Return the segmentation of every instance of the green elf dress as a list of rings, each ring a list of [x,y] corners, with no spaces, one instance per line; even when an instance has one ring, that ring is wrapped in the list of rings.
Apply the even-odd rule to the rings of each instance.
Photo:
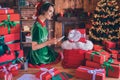
[[[36,50],[32,50],[32,47],[31,50],[27,57],[28,58],[28,62],[34,65],[46,64],[56,61],[57,57],[58,59],[59,54],[58,53],[54,51],[55,50],[49,47],[50,46],[46,46],[44,47]],[[47,41],[48,37],[47,39],[48,36],[48,33],[47,28],[46,28],[44,23],[42,22],[40,21],[42,20],[37,19],[37,20],[34,24],[32,28],[32,41],[37,42],[39,44],[43,43],[43,42]]]

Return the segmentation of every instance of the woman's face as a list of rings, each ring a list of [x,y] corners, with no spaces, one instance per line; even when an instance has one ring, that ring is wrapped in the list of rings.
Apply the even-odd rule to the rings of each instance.
[[[49,20],[52,18],[54,10],[53,6],[51,6],[47,9],[49,10],[45,12],[44,17]]]

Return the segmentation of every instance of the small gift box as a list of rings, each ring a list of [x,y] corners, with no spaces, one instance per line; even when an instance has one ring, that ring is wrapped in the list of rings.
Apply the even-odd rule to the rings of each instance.
[[[21,64],[12,64],[8,66],[8,71],[12,73],[13,77],[14,76],[18,75],[18,71],[21,67]]]
[[[108,40],[104,41],[106,49],[107,48],[116,48],[116,43],[111,41],[106,41]]]
[[[86,60],[86,65],[87,67],[96,68],[101,68],[101,64],[97,63],[92,61]]]
[[[90,68],[85,66],[81,66],[77,68],[75,75],[75,77],[85,80],[105,80],[105,70],[103,69],[98,69]]]
[[[101,52],[94,51],[90,51],[86,52],[85,57],[87,60],[90,60],[100,64],[103,64],[104,61],[108,60],[108,59],[110,56],[111,55],[107,52],[103,50],[99,51]]]
[[[41,80],[49,80],[54,76],[60,73],[59,70],[58,70],[55,68],[40,68],[40,71],[36,73],[36,77],[40,79]]]
[[[118,64],[120,64],[117,60],[109,59],[108,61],[104,62],[102,66],[105,68],[106,72],[106,76],[116,78],[120,78],[120,65]]]
[[[1,69],[0,67],[0,79],[8,80],[12,80],[12,75],[7,69],[4,65]]]
[[[85,50],[77,49],[68,50],[64,49],[63,52],[64,57],[62,62],[62,66],[65,68],[76,68],[80,66],[81,64],[82,66],[85,58],[85,53],[86,51]]]
[[[0,8],[0,14],[10,14],[14,13],[14,9],[6,8]]]

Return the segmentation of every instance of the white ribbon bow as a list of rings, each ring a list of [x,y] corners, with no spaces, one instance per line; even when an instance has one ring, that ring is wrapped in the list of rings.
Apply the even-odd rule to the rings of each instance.
[[[12,74],[8,72],[6,67],[4,65],[2,70],[1,68],[0,71],[5,72],[4,78],[6,79],[4,80],[12,80]]]
[[[49,69],[45,68],[40,68],[41,71],[45,71],[44,72],[40,74],[40,80],[42,80],[42,76],[48,72],[48,73],[52,75],[52,77],[55,75],[54,70],[54,68]]]
[[[99,73],[103,73],[104,71],[104,69],[96,69],[92,70],[88,70],[88,73],[93,74],[92,80],[95,80],[96,78],[96,74]]]
[[[96,79],[96,75],[97,73],[101,73],[101,75],[104,71],[104,69],[97,69],[91,70],[84,68],[79,67],[80,69],[87,70],[89,72],[87,73],[93,74],[92,80],[95,80]]]
[[[9,72],[11,68],[15,67],[16,71],[18,68],[18,64],[13,64],[8,67]]]

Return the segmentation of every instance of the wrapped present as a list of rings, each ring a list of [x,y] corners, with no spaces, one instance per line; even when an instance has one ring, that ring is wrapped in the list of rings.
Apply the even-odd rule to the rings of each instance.
[[[103,69],[98,69],[90,68],[85,66],[81,66],[77,68],[75,75],[75,77],[85,80],[105,80],[105,70]]]
[[[9,64],[11,65],[7,66],[8,70],[11,71],[15,71],[20,69],[21,68],[21,64]]]
[[[12,33],[19,33],[20,31],[20,23],[19,25],[20,18],[19,14],[12,14],[8,15],[0,15],[0,32],[1,30],[0,35],[4,35]]]
[[[18,71],[21,67],[21,64],[12,64],[8,66],[7,67],[8,70],[11,74],[12,72],[13,77],[14,76],[18,75]]]
[[[64,57],[62,62],[62,66],[65,68],[76,68],[81,65],[83,65],[85,57],[85,53],[86,51],[78,49],[66,50],[64,49],[63,51],[63,55]]]
[[[94,45],[93,48],[94,51],[100,51],[104,48],[102,46],[98,45]]]
[[[9,54],[5,54],[2,56],[0,56],[0,65],[8,64],[10,62],[15,61],[20,58],[23,57],[24,53],[23,55],[23,50],[20,50],[16,51],[11,51],[11,53]]]
[[[40,79],[41,80],[49,80],[54,76],[60,73],[59,70],[58,70],[55,68],[40,68],[40,71],[36,73],[36,77]]]
[[[106,52],[107,51],[111,54],[113,58],[117,59],[117,56],[119,52],[118,51],[114,49],[106,48]]]
[[[3,36],[4,37],[4,40],[5,42],[9,42],[7,44],[10,44],[12,40],[12,42],[17,42],[17,41],[20,42],[20,33],[15,33],[15,34],[8,34],[8,35]],[[18,40],[16,41],[16,40]],[[1,36],[2,37],[2,36]]]
[[[11,73],[9,72],[5,66],[2,67],[4,68],[0,68],[0,79],[8,80],[12,80],[12,78],[13,78]]]
[[[68,39],[72,42],[86,42],[86,33],[85,29],[75,29],[71,30],[68,34]]]
[[[107,52],[103,50],[99,52],[95,51],[90,51],[86,52],[85,57],[87,60],[90,60],[100,64],[103,64],[104,61],[108,60],[108,59],[110,56],[111,55]]]
[[[10,50],[11,51],[20,50],[20,43],[15,43],[13,44],[8,44],[8,46]]]
[[[14,9],[6,8],[0,8],[0,15],[3,14],[10,14],[14,13]]]
[[[108,61],[104,62],[102,66],[105,68],[106,72],[106,76],[116,78],[120,78],[120,68],[119,63],[120,65],[119,61],[118,63],[117,60],[109,59]]]
[[[88,67],[95,68],[99,69],[97,68],[101,68],[101,64],[97,63],[92,61],[86,60],[86,66]]]
[[[104,44],[106,48],[116,48],[116,43],[111,41],[104,41],[105,44]]]

